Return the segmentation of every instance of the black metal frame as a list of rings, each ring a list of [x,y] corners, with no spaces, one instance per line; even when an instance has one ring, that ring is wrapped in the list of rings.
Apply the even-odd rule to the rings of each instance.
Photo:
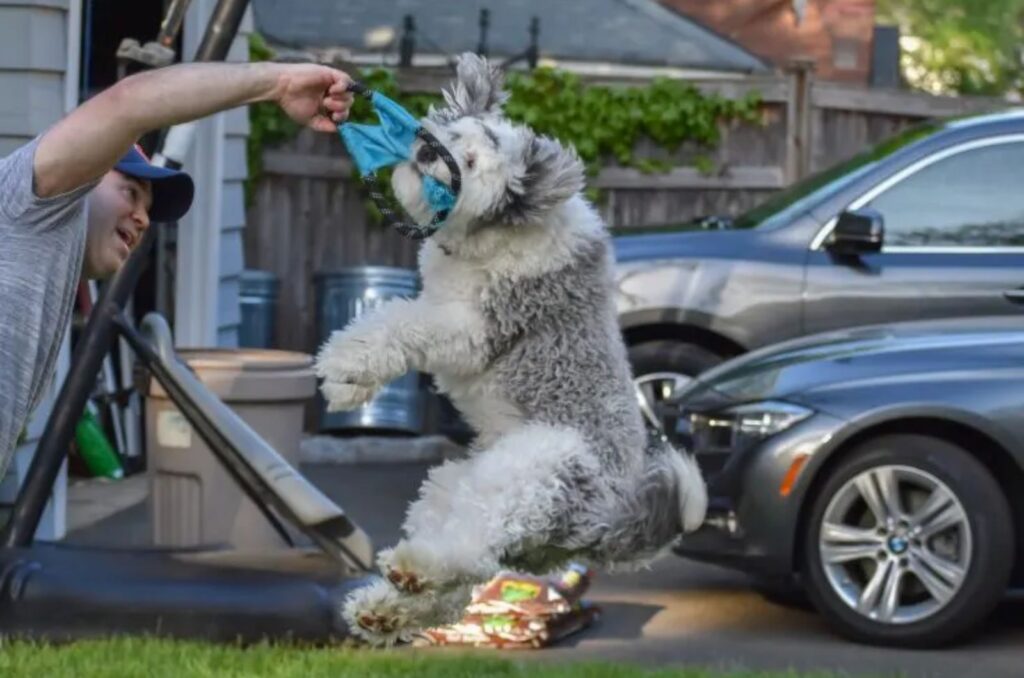
[[[307,524],[246,461],[241,453],[220,428],[217,419],[197,402],[165,365],[155,348],[135,328],[125,314],[125,305],[146,264],[147,255],[156,240],[155,230],[151,229],[144,234],[139,246],[104,291],[92,312],[75,352],[72,365],[55,404],[24,483],[20,489],[9,520],[2,534],[0,548],[27,547],[31,543],[74,432],[75,426],[95,383],[96,376],[113,338],[119,334],[128,342],[140,362],[157,380],[238,485],[255,504],[286,543],[293,547],[296,543],[282,522],[281,517],[298,528],[328,555],[337,561],[369,570],[370,566],[349,550],[341,540],[357,528],[344,514],[313,525]]]
[[[343,602],[354,589],[368,585],[372,553],[361,556],[370,542],[348,516],[303,479],[221,401],[209,391],[175,355],[167,323],[157,313],[146,316],[138,333],[125,315],[124,306],[142,270],[157,234],[150,228],[136,250],[100,296],[76,350],[75,361],[61,392],[0,545],[0,635],[62,641],[105,635],[152,635],[229,642],[300,640],[321,643],[342,639],[350,633],[339,613]],[[291,541],[279,518],[289,521],[319,548],[318,554],[306,548],[282,549],[265,553],[216,549],[85,548],[64,544],[33,543],[33,536],[76,421],[87,398],[109,342],[116,335],[122,335],[233,478],[285,538]]]
[[[338,507],[304,479],[231,410],[211,393],[175,355],[167,322],[157,314],[148,314],[137,332],[124,310],[143,272],[161,226],[156,225],[144,234],[139,246],[104,289],[75,348],[72,366],[60,391],[9,520],[0,537],[0,634],[33,639],[65,641],[102,635],[151,635],[227,642],[272,641],[333,642],[349,635],[339,610],[350,592],[373,581],[353,574],[371,568],[356,555],[371,548],[367,537]],[[321,550],[315,554],[304,548],[281,549],[273,553],[185,549],[101,549],[33,542],[34,535],[77,423],[114,336],[123,337],[231,475],[283,536],[288,537],[280,519],[290,521]],[[247,0],[219,0],[195,60],[223,59],[245,11]]]

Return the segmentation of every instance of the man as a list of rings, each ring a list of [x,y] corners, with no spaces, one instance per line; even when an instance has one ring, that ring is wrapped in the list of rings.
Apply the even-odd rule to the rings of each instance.
[[[186,174],[150,165],[135,145],[142,134],[257,101],[274,101],[295,121],[327,133],[347,117],[353,96],[346,91],[351,79],[339,70],[313,64],[249,64],[191,63],[133,75],[89,100],[44,133],[0,161],[0,479],[4,474],[19,435],[51,377],[80,277],[106,278],[117,272],[152,221],[172,221],[187,213],[193,194],[192,180]]]

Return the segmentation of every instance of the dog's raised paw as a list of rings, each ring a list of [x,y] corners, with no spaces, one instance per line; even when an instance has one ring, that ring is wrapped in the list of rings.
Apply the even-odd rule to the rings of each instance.
[[[327,412],[352,410],[370,401],[375,396],[375,388],[357,384],[325,382],[321,387],[321,391],[327,403]]]

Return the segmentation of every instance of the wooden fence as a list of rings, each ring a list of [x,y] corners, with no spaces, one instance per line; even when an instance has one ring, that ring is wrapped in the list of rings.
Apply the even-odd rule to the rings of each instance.
[[[835,164],[921,120],[998,109],[1006,103],[995,99],[943,97],[896,91],[884,91],[815,81],[808,68],[800,63],[784,75],[760,78],[696,82],[700,89],[735,98],[756,90],[763,100],[761,124],[723,124],[720,144],[710,152],[714,171],[707,175],[685,165],[663,174],[645,174],[630,168],[608,166],[594,180],[604,196],[600,209],[608,223],[616,228],[679,222],[697,215],[737,214],[799,178]],[[316,350],[313,276],[316,272],[364,264],[415,267],[415,244],[369,221],[360,188],[338,137],[302,132],[295,140],[264,152],[264,170],[247,217],[245,248],[247,267],[272,271],[282,279],[276,346],[303,351]],[[686,146],[671,154],[647,142],[637,147],[637,156],[668,159],[681,166],[707,150]],[[438,91],[447,80],[446,74],[399,74],[399,83],[408,91]]]

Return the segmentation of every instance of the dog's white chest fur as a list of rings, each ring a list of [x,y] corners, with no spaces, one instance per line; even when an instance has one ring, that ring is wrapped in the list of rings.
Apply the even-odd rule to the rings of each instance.
[[[421,298],[434,308],[443,309],[451,315],[446,321],[464,324],[468,322],[477,327],[481,337],[486,333],[486,321],[482,312],[481,303],[487,287],[489,272],[482,267],[448,255],[436,244],[429,242],[423,246],[420,257],[420,269],[422,285]],[[478,444],[485,444],[522,422],[522,415],[518,408],[505,397],[495,376],[486,370],[476,372],[436,371],[434,377],[437,388],[449,397],[465,419],[479,433]]]

